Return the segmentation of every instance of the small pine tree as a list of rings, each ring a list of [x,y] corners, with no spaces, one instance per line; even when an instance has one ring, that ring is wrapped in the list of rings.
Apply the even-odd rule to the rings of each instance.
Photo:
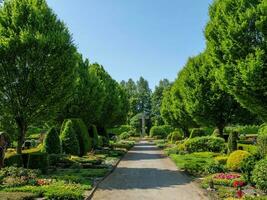
[[[91,139],[92,137],[93,142],[92,140],[92,145],[94,149],[98,147],[98,134],[97,127],[95,125],[91,125],[89,131],[89,135]]]
[[[238,136],[238,132],[234,131],[230,133],[228,139],[228,153],[230,153],[236,150],[237,150],[237,144]]]
[[[56,130],[53,126],[48,132],[44,140],[44,147],[43,147],[45,152],[49,154],[60,154],[62,149],[61,148],[61,143],[58,132]]]
[[[68,120],[64,125],[63,131],[61,132],[60,137],[62,144],[62,149],[64,153],[74,155],[80,155],[80,149],[78,140],[76,136],[75,132],[72,127],[73,127],[73,124],[71,120]]]

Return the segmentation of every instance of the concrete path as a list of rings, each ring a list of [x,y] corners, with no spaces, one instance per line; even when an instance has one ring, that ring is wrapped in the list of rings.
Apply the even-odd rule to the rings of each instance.
[[[164,156],[162,151],[160,150],[154,145],[147,142],[139,142],[132,150],[128,152],[113,173],[104,180],[96,191],[92,199],[95,200],[205,200],[207,199],[196,185],[191,182],[190,178],[179,171],[175,165],[169,158]]]

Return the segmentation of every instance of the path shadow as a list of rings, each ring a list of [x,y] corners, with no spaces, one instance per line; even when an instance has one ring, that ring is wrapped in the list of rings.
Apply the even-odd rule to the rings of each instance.
[[[165,158],[167,157],[162,154],[158,153],[147,153],[131,151],[132,152],[128,152],[126,156],[123,159],[123,161],[131,161],[148,160],[153,160]]]
[[[121,190],[136,189],[151,189],[176,186],[179,185],[184,185],[189,184],[192,180],[187,176],[179,171],[175,171],[163,169],[149,168],[117,168],[105,181],[101,183],[99,188],[106,190],[110,190],[117,189]]]

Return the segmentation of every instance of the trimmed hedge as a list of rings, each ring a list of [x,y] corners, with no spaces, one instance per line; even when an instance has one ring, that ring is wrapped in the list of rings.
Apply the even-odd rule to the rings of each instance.
[[[223,138],[216,137],[210,136],[206,136],[202,137],[197,137],[190,139],[186,140],[184,144],[185,151],[190,152],[188,153],[199,152],[221,152],[224,150],[225,146],[225,142]]]
[[[150,130],[150,137],[165,138],[172,132],[174,131],[174,128],[170,127],[172,126],[167,125],[163,125],[161,126],[153,126]]]
[[[267,173],[267,159],[262,159],[264,160],[259,161],[256,165],[253,171],[252,176],[253,181],[256,183],[256,186],[266,192],[267,192],[267,175],[266,177]]]
[[[38,169],[42,171],[44,173],[46,173],[48,168],[48,154],[46,153],[31,153],[33,154],[29,154],[28,159],[27,168],[30,169]]]
[[[62,128],[62,132],[60,133],[60,137],[62,144],[62,149],[64,153],[74,155],[80,155],[80,150],[79,143],[77,137],[73,128],[73,123],[71,120],[67,120],[64,124],[63,122],[64,127]]]
[[[15,154],[13,155],[12,155],[8,157],[5,158],[4,163],[5,166],[11,166],[22,167],[23,165],[22,155],[20,154]]]
[[[232,171],[240,171],[242,162],[251,155],[249,152],[241,150],[239,150],[232,152],[229,156],[227,162],[227,168]]]
[[[61,147],[61,142],[59,136],[59,135],[54,127],[50,129],[47,134],[44,140],[44,145],[43,147],[44,151],[48,153],[49,154],[60,154],[62,150]]]

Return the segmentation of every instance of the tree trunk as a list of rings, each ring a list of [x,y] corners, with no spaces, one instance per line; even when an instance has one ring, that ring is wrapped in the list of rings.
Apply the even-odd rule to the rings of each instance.
[[[189,138],[190,137],[190,133],[189,129],[184,127],[183,129],[182,127],[182,129],[184,133],[184,138]]]
[[[16,120],[16,122],[18,129],[18,134],[17,149],[17,154],[21,154],[22,152],[22,146],[24,142],[27,128],[27,126],[24,119],[18,117]]]
[[[1,146],[0,147],[0,169],[4,167],[4,162],[5,152],[5,148]]]

